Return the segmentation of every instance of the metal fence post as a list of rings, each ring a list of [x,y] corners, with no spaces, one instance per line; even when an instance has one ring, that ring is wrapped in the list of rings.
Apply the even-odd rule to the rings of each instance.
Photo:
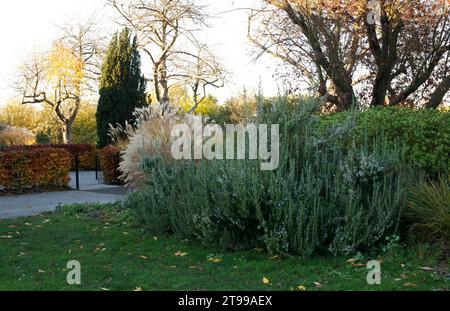
[[[95,156],[95,176],[97,181],[98,181],[98,177],[99,163],[98,164],[99,160],[98,154],[96,151]]]
[[[79,192],[80,189],[80,185],[79,172],[79,156],[77,153],[75,156],[75,161],[76,177],[76,188]]]

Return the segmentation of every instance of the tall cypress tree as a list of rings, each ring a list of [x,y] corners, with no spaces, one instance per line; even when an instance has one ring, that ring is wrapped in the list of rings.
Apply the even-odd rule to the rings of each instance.
[[[102,66],[99,89],[100,96],[98,105],[97,116],[97,128],[99,139],[99,147],[103,147],[111,143],[108,133],[110,124],[115,125],[120,124],[124,126],[125,122],[132,120],[134,110],[146,104],[146,82],[141,72],[141,60],[137,45],[136,36],[131,40],[130,30],[126,28],[119,34],[115,33],[107,50],[104,62]]]

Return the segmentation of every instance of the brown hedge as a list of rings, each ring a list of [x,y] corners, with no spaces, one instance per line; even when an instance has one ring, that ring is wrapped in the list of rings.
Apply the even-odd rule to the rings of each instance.
[[[11,193],[18,193],[53,189],[51,190],[55,190],[67,187],[70,180],[69,176],[71,163],[71,155],[65,149],[45,147],[38,148],[0,151],[0,194]]]
[[[120,182],[119,178],[120,174],[118,171],[118,164],[120,160],[120,150],[114,146],[110,145],[100,150],[100,165],[104,175],[104,182],[107,184],[119,184]]]
[[[5,150],[31,150],[43,148],[58,148],[63,149],[67,151],[71,154],[71,169],[74,170],[75,168],[75,157],[78,153],[80,163],[79,164],[79,169],[84,170],[91,170],[95,169],[95,164],[96,148],[94,145],[84,144],[55,144],[51,145],[43,145],[21,146],[9,147]]]

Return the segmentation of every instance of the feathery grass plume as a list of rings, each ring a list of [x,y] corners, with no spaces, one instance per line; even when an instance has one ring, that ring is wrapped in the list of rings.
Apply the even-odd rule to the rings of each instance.
[[[169,162],[173,160],[171,156],[171,135],[172,127],[183,120],[185,116],[177,114],[176,110],[158,105],[154,105],[148,107],[136,109],[134,113],[135,122],[133,124],[127,123],[125,127],[119,126],[110,128],[110,135],[115,143],[122,151],[122,160],[119,168],[122,173],[120,179],[125,182],[126,186],[132,188],[138,188],[145,178],[141,165],[144,159],[155,157],[162,157],[165,161]]]

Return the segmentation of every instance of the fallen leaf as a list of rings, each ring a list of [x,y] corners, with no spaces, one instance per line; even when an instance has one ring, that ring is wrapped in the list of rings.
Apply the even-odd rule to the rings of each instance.
[[[412,283],[408,283],[410,282],[406,283],[402,286],[407,287],[416,287],[416,284]]]
[[[154,236],[153,239],[155,241],[159,240],[158,239],[158,237]]]
[[[7,236],[0,236],[1,239],[11,239],[14,237],[10,235],[5,235]]]
[[[322,286],[322,284],[318,282],[314,282],[314,283],[316,287],[317,288],[321,288]]]
[[[279,255],[274,255],[276,256],[269,257],[269,260],[275,260],[279,259]]]
[[[403,279],[400,278],[396,278],[395,280],[394,278],[394,281],[399,282]]]
[[[352,258],[352,259],[347,260],[347,263],[351,264],[355,264],[359,259]]]
[[[43,221],[44,224],[50,222],[50,219],[47,219]]]
[[[219,263],[223,260],[220,258],[216,258],[212,257],[214,258],[209,258],[208,261],[214,263]]]
[[[434,271],[435,269],[428,267],[421,267],[420,270],[425,271]]]
[[[123,235],[128,236],[129,235],[128,232],[123,232]]]
[[[106,291],[111,291],[109,289],[105,288],[102,287],[101,290]]]
[[[133,290],[136,292],[141,292],[144,290],[140,287],[137,287]]]
[[[45,273],[45,271],[44,270],[40,270],[39,268],[38,273]]]
[[[170,269],[177,269],[177,266],[169,266]]]
[[[270,280],[268,278],[264,277],[263,279],[263,283],[267,285],[268,284],[270,284]]]
[[[148,257],[141,255],[140,258],[146,260],[148,259]]]
[[[180,257],[184,257],[188,255],[188,253],[187,252],[183,252],[179,251],[173,255],[176,255],[174,256]]]
[[[306,287],[304,285],[300,285],[299,287],[298,285],[298,290],[301,291],[306,291]]]

